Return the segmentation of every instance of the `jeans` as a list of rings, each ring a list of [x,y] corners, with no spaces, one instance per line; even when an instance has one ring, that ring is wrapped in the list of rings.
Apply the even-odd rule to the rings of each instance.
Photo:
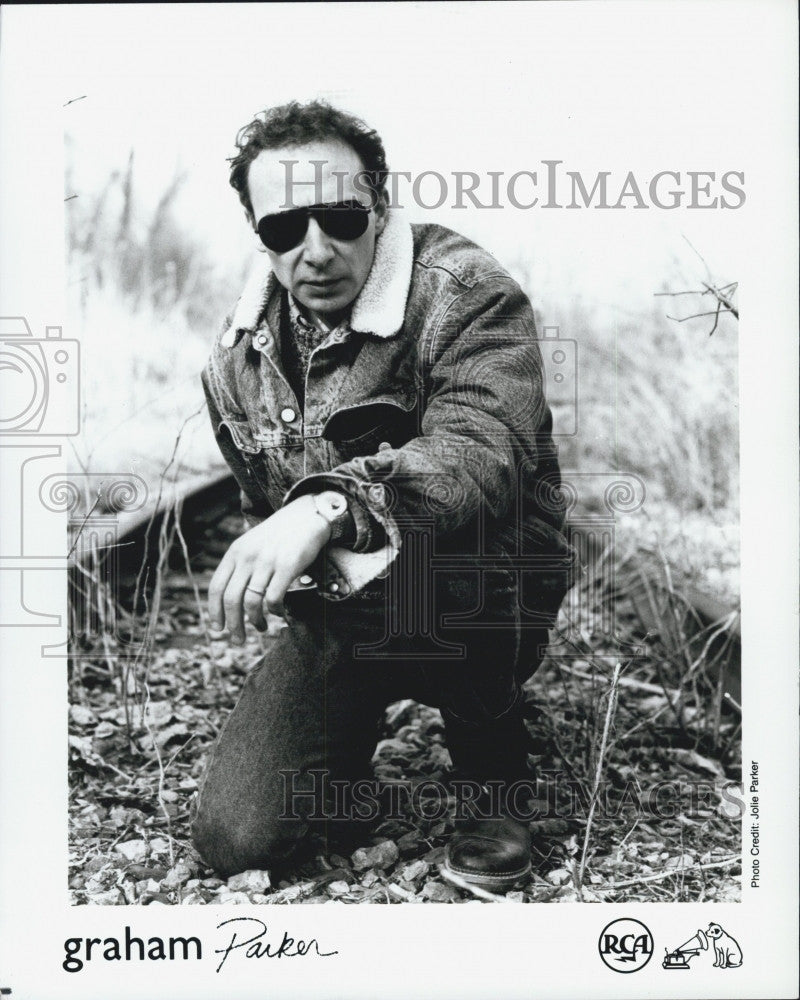
[[[520,630],[515,620],[472,628],[457,625],[440,629],[439,642],[416,630],[391,629],[387,643],[387,600],[332,603],[311,591],[286,594],[287,624],[247,678],[237,704],[225,724],[212,751],[198,797],[192,833],[196,847],[209,865],[224,875],[252,868],[265,869],[290,858],[309,830],[310,795],[304,796],[294,810],[287,808],[285,774],[293,774],[293,788],[309,787],[317,768],[344,782],[368,777],[383,712],[391,702],[407,697],[441,709],[447,743],[455,769],[477,778],[511,779],[519,776],[525,766],[526,750],[520,683],[538,667],[547,629]],[[520,655],[520,635],[527,651]]]

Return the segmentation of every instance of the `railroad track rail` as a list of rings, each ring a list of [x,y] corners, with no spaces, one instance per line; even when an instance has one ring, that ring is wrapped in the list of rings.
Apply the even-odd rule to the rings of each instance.
[[[215,567],[241,529],[238,489],[229,474],[188,481],[144,511],[117,515],[115,545],[89,553],[89,565],[81,565],[76,545],[72,578],[86,604],[87,582],[110,614],[99,624],[117,631],[73,631],[73,648],[80,649],[70,678],[73,865],[69,884],[78,902],[108,902],[109,894],[130,903],[225,902],[231,890],[191,854],[189,820],[206,756],[240,692],[242,681],[283,624],[273,618],[266,636],[248,630],[243,648],[210,639],[204,624],[206,591]],[[666,633],[619,679],[614,739],[609,745],[603,785],[611,810],[597,809],[591,831],[592,893],[611,902],[694,898],[739,899],[741,824],[715,808],[715,789],[734,788],[742,778],[738,687],[740,639],[734,609],[694,591],[674,602],[643,572],[617,575],[614,587],[620,637],[642,636],[663,626],[663,597],[671,620],[691,646],[671,651]],[[536,902],[573,899],[574,886],[551,884],[542,873],[570,863],[577,829],[591,830],[572,789],[589,789],[594,776],[597,729],[609,689],[610,632],[591,633],[591,612],[586,604],[580,632],[588,635],[587,656],[573,659],[548,658],[525,691],[525,718],[530,740],[531,765],[541,777],[544,813],[533,821],[536,873],[518,898]],[[364,850],[388,838],[401,854],[396,868],[365,875],[345,858],[319,858],[275,884],[268,902],[332,898],[325,885],[333,878],[345,902],[460,901],[458,890],[441,883],[437,870],[453,825],[449,819],[424,819],[405,808],[400,818],[383,818],[374,835],[365,833]],[[437,710],[406,699],[387,708],[372,765],[376,781],[412,785],[445,775],[449,762]],[[676,792],[678,808],[691,809],[696,789],[702,821],[680,826],[671,800],[664,816],[644,793],[665,783]],[[127,865],[118,852],[120,815],[132,826],[126,837],[151,845],[151,855],[143,865]],[[648,859],[623,853],[633,829],[661,859],[656,877]],[[624,789],[644,789],[640,806],[634,797],[620,814],[615,811]],[[417,858],[423,873],[415,884],[404,882],[407,862]],[[663,868],[664,853],[680,850],[678,868]],[[687,655],[703,665],[694,675],[684,667]],[[620,880],[619,859],[624,857],[626,873],[643,875]],[[197,876],[175,890],[175,879],[185,859],[181,879]],[[731,691],[733,702],[720,703],[721,690]],[[564,633],[554,648],[567,650]],[[604,577],[599,559],[594,582]],[[591,579],[586,592],[601,592]],[[257,892],[251,902],[266,902]]]

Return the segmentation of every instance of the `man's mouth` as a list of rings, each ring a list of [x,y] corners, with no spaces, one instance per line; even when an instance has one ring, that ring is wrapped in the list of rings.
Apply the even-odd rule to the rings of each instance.
[[[324,290],[329,289],[340,283],[344,278],[328,278],[326,279],[308,279],[303,282],[306,286],[315,290]]]

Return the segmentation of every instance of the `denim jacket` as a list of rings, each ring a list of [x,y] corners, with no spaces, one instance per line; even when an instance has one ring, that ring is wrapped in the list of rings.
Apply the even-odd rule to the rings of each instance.
[[[564,506],[550,410],[544,398],[542,364],[530,301],[491,255],[463,237],[439,225],[411,225],[390,210],[367,281],[353,305],[349,321],[335,330],[311,353],[303,412],[281,369],[280,344],[288,325],[287,294],[264,264],[252,275],[216,343],[202,377],[217,442],[241,489],[242,509],[250,526],[301,494],[333,488],[345,493],[369,516],[357,519],[357,539],[349,549],[331,548],[313,583],[333,600],[364,594],[385,575],[410,536],[428,533],[428,555],[456,592],[465,579],[502,571],[513,581],[514,600],[543,622],[550,623],[572,579],[574,552],[563,537]]]

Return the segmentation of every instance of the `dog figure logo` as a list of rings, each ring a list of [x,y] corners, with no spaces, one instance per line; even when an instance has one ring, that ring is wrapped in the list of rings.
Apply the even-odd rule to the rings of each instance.
[[[667,970],[690,969],[689,960],[696,957],[700,951],[708,951],[710,937],[715,955],[713,967],[726,969],[739,967],[742,963],[742,952],[738,942],[717,923],[711,922],[706,931],[700,930],[692,937],[673,951],[667,951],[662,963],[663,968]]]
[[[72,436],[79,432],[79,344],[77,340],[63,339],[61,326],[46,327],[44,340],[35,338],[25,317],[0,317],[0,374],[2,381],[0,412],[0,435]]]

